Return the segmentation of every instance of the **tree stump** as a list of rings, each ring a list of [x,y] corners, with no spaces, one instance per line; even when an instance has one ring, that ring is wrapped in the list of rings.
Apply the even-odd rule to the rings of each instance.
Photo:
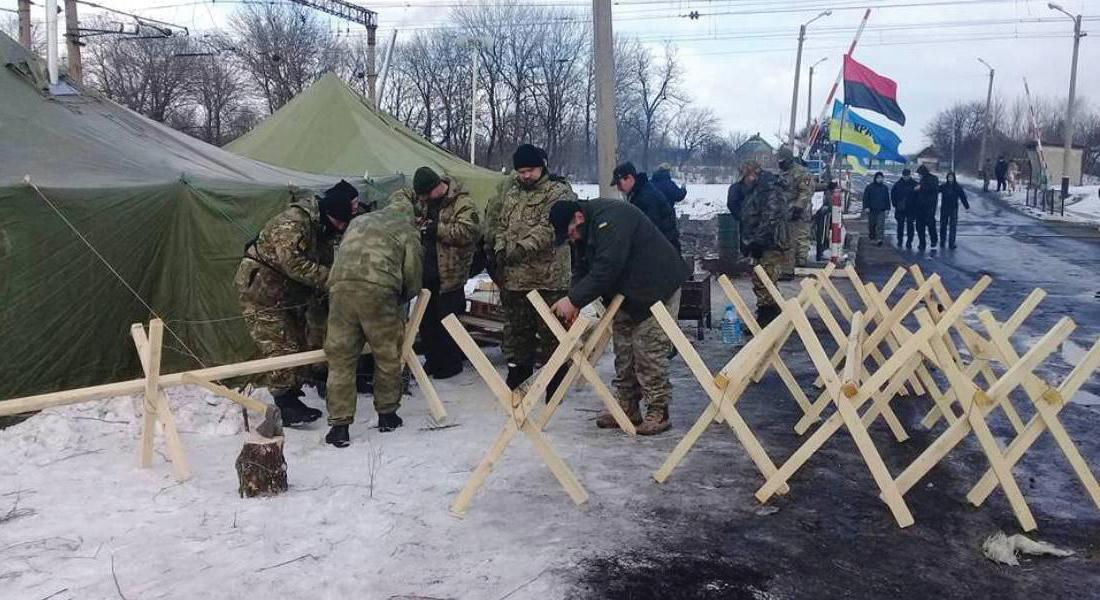
[[[241,497],[273,496],[288,490],[287,467],[283,452],[283,436],[266,438],[253,433],[245,443],[236,461],[236,468],[239,480],[239,493]]]

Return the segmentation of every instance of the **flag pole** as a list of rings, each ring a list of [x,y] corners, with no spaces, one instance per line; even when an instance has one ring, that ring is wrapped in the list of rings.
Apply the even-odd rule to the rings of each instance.
[[[826,117],[834,99],[838,88],[843,78],[844,69],[843,64],[843,60],[836,79],[829,93],[819,117],[806,141],[806,145],[802,156],[803,160],[808,159],[810,150],[813,146],[817,138],[821,134],[822,124]],[[862,34],[871,13],[871,9],[867,8],[846,55],[851,56]]]

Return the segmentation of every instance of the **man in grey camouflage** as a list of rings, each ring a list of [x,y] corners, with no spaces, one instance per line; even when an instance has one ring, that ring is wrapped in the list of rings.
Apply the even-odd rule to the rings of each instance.
[[[781,274],[793,277],[795,266],[805,266],[809,247],[812,199],[814,190],[812,177],[809,172],[794,155],[792,149],[786,145],[782,145],[776,153],[780,170],[780,179],[787,197],[790,215],[791,244],[786,253]]]
[[[354,215],[358,191],[344,180],[318,197],[302,197],[268,222],[255,239],[248,244],[235,277],[235,282],[247,327],[262,356],[271,357],[300,352],[319,347],[324,339],[326,281],[338,238]],[[300,400],[302,383],[310,378],[310,368],[278,370],[261,375],[257,382],[267,386],[286,426],[311,422],[321,417],[321,411],[309,407]]]
[[[404,305],[420,292],[422,285],[422,249],[413,206],[406,202],[394,202],[381,211],[358,218],[348,228],[338,249],[328,280],[330,295],[330,312],[324,349],[329,362],[328,384],[326,397],[331,428],[326,437],[326,442],[338,447],[348,446],[350,437],[348,427],[354,420],[357,401],[355,378],[357,358],[368,343],[374,356],[374,402],[380,432],[392,431],[403,424],[397,413],[402,393],[402,347],[404,339]]]
[[[477,208],[457,180],[447,177],[441,177],[429,167],[421,167],[415,172],[412,189],[400,189],[391,196],[390,203],[403,202],[414,208],[424,252],[423,267],[423,287],[432,292],[420,328],[420,337],[425,359],[425,371],[435,379],[448,379],[463,371],[463,356],[457,345],[442,326],[442,320],[452,314],[464,314],[466,305],[464,285],[468,280],[475,248],[481,236],[480,220]]]
[[[499,203],[488,210],[485,244],[490,274],[501,290],[501,302],[505,316],[502,349],[509,366],[507,382],[511,389],[516,389],[532,375],[535,369],[545,363],[556,346],[556,339],[525,296],[535,289],[549,305],[565,295],[569,287],[571,272],[569,247],[555,245],[554,230],[549,221],[550,206],[561,200],[575,200],[576,196],[567,181],[548,172],[546,152],[528,143],[518,147],[512,158],[516,172],[515,182]],[[551,397],[564,373],[564,368],[551,382],[547,390],[547,397]]]
[[[741,244],[743,254],[752,257],[763,269],[772,282],[776,282],[790,246],[790,209],[783,187],[777,176],[765,170],[755,161],[748,161],[740,166],[745,195],[741,211]],[[756,318],[763,328],[780,313],[779,306],[768,292],[764,284],[753,272],[752,283],[757,302]]]

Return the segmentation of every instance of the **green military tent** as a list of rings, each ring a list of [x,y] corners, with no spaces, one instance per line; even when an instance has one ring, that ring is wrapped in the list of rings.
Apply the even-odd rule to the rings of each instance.
[[[140,376],[139,364],[129,336],[130,323],[148,321],[152,310],[166,320],[164,360],[168,370],[233,362],[249,358],[254,349],[242,321],[232,280],[243,248],[267,219],[285,208],[294,195],[310,194],[332,185],[337,178],[301,173],[257,162],[198,141],[72,84],[70,93],[49,92],[41,63],[10,38],[0,33],[0,349],[0,399]],[[392,177],[384,180],[354,180],[370,201],[383,199],[404,180]]]
[[[312,173],[365,176],[403,174],[410,177],[420,166],[427,166],[457,178],[471,194],[476,203],[483,209],[489,198],[495,196],[510,180],[496,172],[473,165],[435,146],[383,111],[378,111],[331,72],[324,76],[246,134],[225,146],[231,152],[271,164]]]

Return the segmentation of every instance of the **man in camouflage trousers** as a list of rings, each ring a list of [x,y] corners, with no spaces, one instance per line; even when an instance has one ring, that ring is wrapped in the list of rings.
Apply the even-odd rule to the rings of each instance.
[[[740,166],[745,195],[741,213],[741,244],[743,254],[751,256],[773,282],[776,282],[790,244],[790,208],[782,186],[777,176],[765,170],[755,161],[748,161]],[[752,281],[757,303],[756,319],[763,328],[780,313],[780,308],[754,272]]]
[[[402,393],[402,349],[404,334],[404,305],[420,292],[422,285],[422,249],[413,206],[406,202],[394,202],[381,211],[361,217],[352,223],[339,246],[328,281],[330,293],[330,309],[324,349],[329,362],[328,384],[326,397],[331,428],[324,440],[338,448],[349,445],[349,426],[354,420],[357,402],[357,393],[355,381],[357,359],[368,342],[374,356],[374,402],[380,432],[390,432],[403,424],[397,413]]]
[[[776,153],[780,170],[780,179],[785,191],[789,206],[791,242],[786,254],[781,274],[787,276],[793,276],[795,267],[805,265],[809,247],[812,199],[814,191],[812,176],[793,153],[789,146],[783,144]]]
[[[244,318],[250,333],[262,356],[271,357],[300,352],[319,347],[323,341],[326,304],[324,296],[335,244],[355,212],[358,191],[344,180],[320,196],[304,198],[296,201],[266,224],[255,239],[247,245],[235,279]],[[300,400],[303,382],[309,380],[310,368],[304,367],[266,373],[259,378],[260,383],[267,386],[286,426],[312,422],[321,416],[321,411],[309,407]]]
[[[412,189],[401,189],[390,197],[390,203],[403,202],[414,208],[424,253],[423,264],[423,286],[432,293],[420,329],[420,338],[426,360],[425,371],[435,379],[448,379],[463,371],[463,356],[457,345],[442,326],[442,320],[452,314],[463,314],[466,308],[465,285],[468,279],[475,248],[481,236],[480,219],[477,208],[457,180],[447,177],[441,177],[429,167],[421,167],[415,172]]]
[[[518,146],[512,158],[516,172],[515,183],[506,193],[498,205],[489,205],[485,242],[490,274],[501,290],[501,302],[505,316],[502,349],[509,366],[507,382],[511,389],[516,389],[532,375],[535,369],[545,363],[558,343],[525,295],[535,289],[549,305],[566,295],[571,275],[569,247],[555,245],[554,229],[549,221],[549,209],[556,201],[577,199],[571,187],[565,179],[549,174],[545,151],[529,144]],[[547,389],[547,398],[551,397],[564,374],[563,368],[553,379]]]

